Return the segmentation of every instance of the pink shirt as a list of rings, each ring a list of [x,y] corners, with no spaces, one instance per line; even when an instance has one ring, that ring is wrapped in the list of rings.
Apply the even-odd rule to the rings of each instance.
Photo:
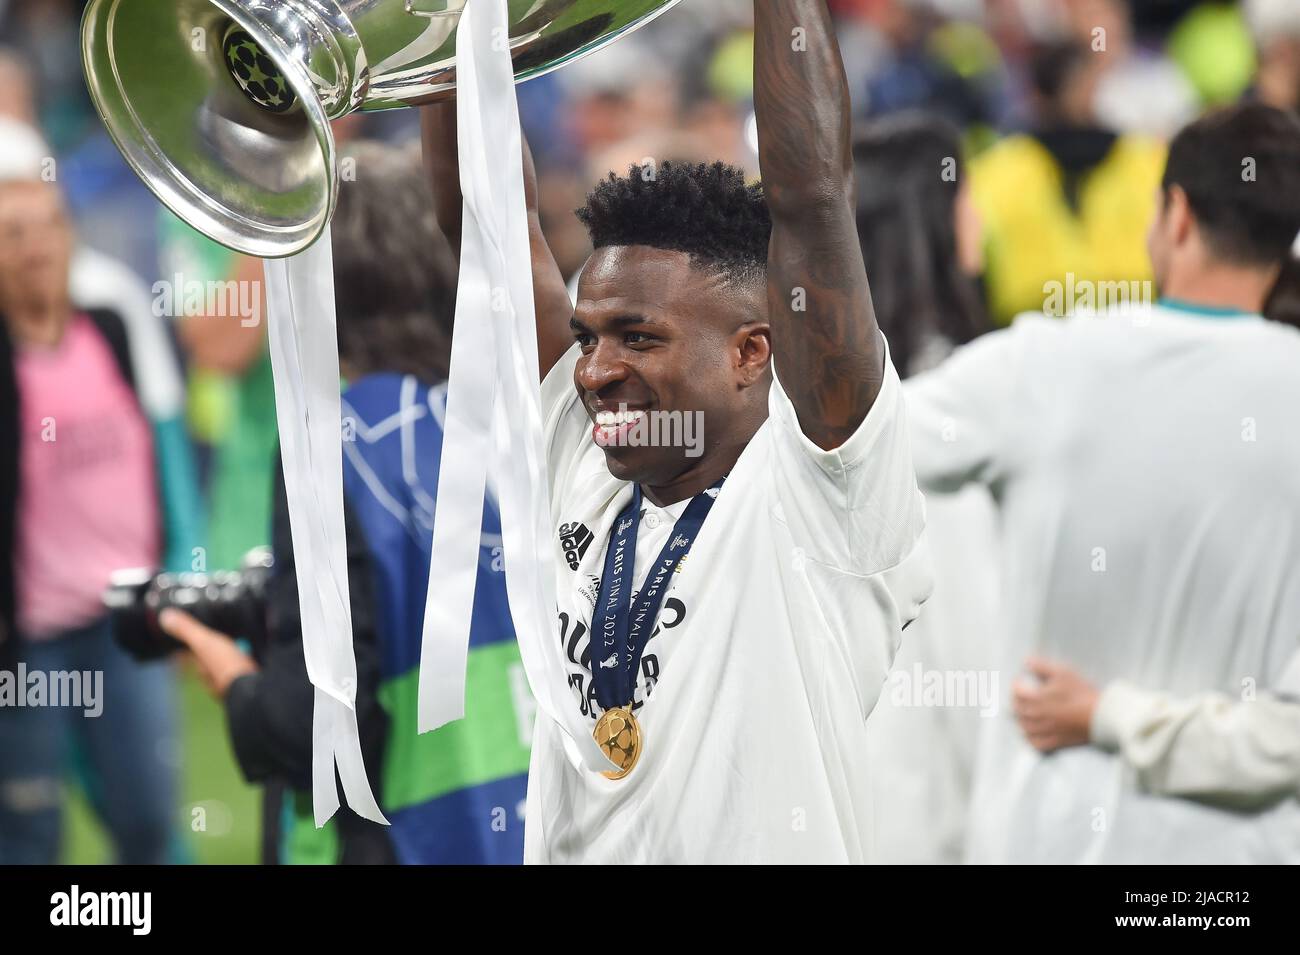
[[[123,378],[109,346],[87,316],[79,314],[73,317],[58,347],[19,346],[16,367],[20,407],[20,480],[16,553],[17,629],[28,638],[39,639],[89,623],[104,613],[101,597],[113,570],[129,567],[156,567],[160,557],[161,533],[150,427],[129,385]]]

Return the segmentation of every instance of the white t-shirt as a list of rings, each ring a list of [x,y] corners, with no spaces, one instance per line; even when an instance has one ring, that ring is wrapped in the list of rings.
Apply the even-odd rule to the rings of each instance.
[[[1300,644],[1300,332],[1254,316],[1215,318],[1159,306],[1098,318],[1021,317],[1011,328],[982,337],[906,385],[915,463],[923,487],[949,491],[971,480],[990,487],[1001,510],[1004,626],[1000,670],[1006,693],[1030,653],[1061,659],[1100,687],[1116,679],[1182,696],[1217,690],[1240,700],[1246,690],[1281,689],[1286,665]],[[1025,741],[1008,706],[984,723],[975,776],[968,859],[978,862],[1300,862],[1300,800],[1288,799],[1249,814],[1145,792],[1119,756],[1085,745],[1042,756]]]
[[[539,713],[533,744],[526,819],[525,862],[561,863],[863,862],[871,848],[870,768],[864,758],[866,722],[903,633],[930,590],[930,570],[923,538],[924,508],[912,468],[899,380],[888,365],[884,386],[867,418],[845,445],[823,452],[801,433],[793,407],[777,382],[770,391],[770,415],[738,460],[672,583],[643,657],[635,704],[645,742],[639,762],[627,777],[613,781],[584,768],[571,741],[551,718]],[[542,383],[557,558],[557,649],[564,654],[571,684],[566,699],[595,725],[588,652],[591,618],[612,523],[631,499],[632,486],[611,476],[574,386],[575,347]],[[646,502],[632,578],[639,584],[686,502],[664,510]]]

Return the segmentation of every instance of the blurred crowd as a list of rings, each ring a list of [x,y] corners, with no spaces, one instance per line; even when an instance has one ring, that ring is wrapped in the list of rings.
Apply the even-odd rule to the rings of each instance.
[[[46,668],[100,668],[138,702],[128,724],[87,731],[88,721],[6,727],[0,711],[0,854],[45,862],[56,848],[67,787],[81,788],[121,859],[144,862],[195,857],[189,805],[206,794],[178,788],[188,760],[234,762],[203,728],[182,723],[174,683],[196,677],[170,662],[143,664],[115,658],[98,599],[116,566],[208,572],[238,568],[248,550],[272,544],[277,458],[275,403],[260,287],[261,264],[213,244],[165,210],[127,167],[94,112],[80,67],[79,0],[0,0],[0,183],[33,177],[52,186],[58,198],[0,201],[0,308],[17,311],[50,258],[66,254],[85,355],[65,370],[83,403],[103,388],[99,418],[86,418],[77,455],[108,454],[93,434],[113,427],[117,472],[87,492],[102,513],[79,516],[45,495],[16,496],[17,463],[0,487],[3,528],[19,541],[0,563],[1,628],[43,649]],[[1145,292],[1154,276],[1146,245],[1170,137],[1189,121],[1216,106],[1250,100],[1300,111],[1300,3],[1287,0],[833,0],[855,113],[863,125],[902,112],[945,120],[956,132],[965,181],[954,231],[960,266],[972,280],[961,301],[938,303],[953,322],[945,338],[959,344],[1026,311],[1063,315],[1079,303],[1075,291],[1113,282]],[[520,116],[536,161],[543,230],[564,274],[578,274],[591,249],[574,212],[597,179],[643,161],[723,159],[758,177],[750,0],[685,0],[677,8],[619,44],[519,87]],[[340,143],[375,141],[413,151],[421,130],[416,110],[351,115],[335,125]],[[924,846],[912,834],[883,849],[902,861],[954,861],[962,856],[962,822],[937,800]],[[937,786],[959,791],[968,775],[974,723],[946,730],[954,742],[947,780],[899,778],[896,799],[925,801]],[[60,785],[14,787],[3,767],[39,764],[38,746],[58,752]],[[232,280],[257,291],[232,313],[187,286]],[[923,371],[939,358],[900,330],[892,349],[900,373]],[[923,291],[892,287],[889,250],[875,250],[874,294],[902,303]],[[973,671],[993,664],[967,648],[965,660],[948,648],[950,665]],[[8,345],[3,357],[20,389],[27,360]],[[34,836],[26,857],[6,846],[7,835],[24,829]],[[970,581],[970,592],[992,595],[997,581]],[[977,534],[994,534],[992,516],[976,516]],[[220,722],[219,710],[187,710]],[[906,252],[913,269],[925,252]]]

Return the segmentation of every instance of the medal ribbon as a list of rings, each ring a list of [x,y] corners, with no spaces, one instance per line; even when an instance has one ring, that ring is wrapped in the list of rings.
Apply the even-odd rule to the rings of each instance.
[[[596,602],[591,640],[591,669],[597,700],[603,709],[632,705],[640,660],[667,592],[671,576],[690,549],[713,505],[725,478],[691,500],[648,573],[635,607],[631,603],[631,588],[642,499],[640,485],[634,485],[632,501],[620,514],[611,531],[603,575]]]

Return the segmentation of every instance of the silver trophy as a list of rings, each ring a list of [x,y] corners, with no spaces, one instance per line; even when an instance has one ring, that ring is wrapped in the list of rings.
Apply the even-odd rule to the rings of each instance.
[[[129,163],[158,198],[187,223],[225,246],[259,257],[283,257],[304,249],[320,235],[332,215],[337,193],[334,141],[329,122],[354,112],[420,105],[448,97],[455,88],[455,34],[466,0],[90,0],[82,24],[83,62],[90,92],[108,130]],[[674,5],[678,0],[509,0],[509,42],[517,82],[547,73],[632,31]]]

